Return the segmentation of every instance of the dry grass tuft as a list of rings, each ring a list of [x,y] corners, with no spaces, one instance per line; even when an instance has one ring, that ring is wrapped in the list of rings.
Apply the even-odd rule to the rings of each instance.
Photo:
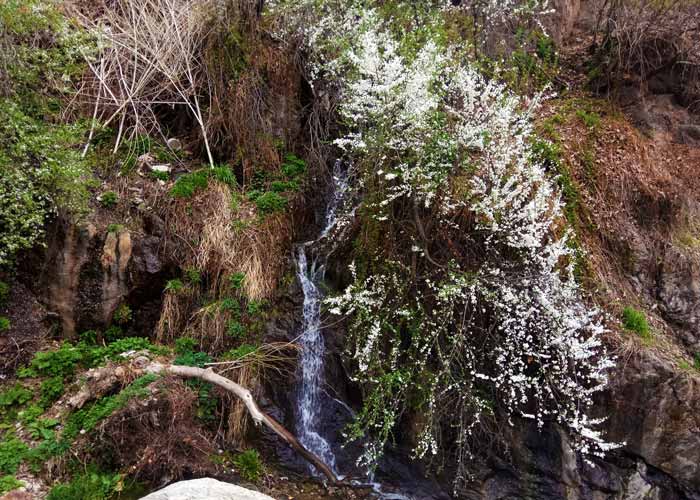
[[[293,377],[298,351],[298,346],[294,344],[277,342],[264,345],[236,360],[213,363],[219,373],[230,378],[253,393],[254,398],[258,399],[261,394],[263,381],[276,377]],[[239,399],[228,396],[227,404],[230,408],[228,419],[228,425],[225,438],[240,445],[244,445],[250,426],[250,416],[245,406]]]

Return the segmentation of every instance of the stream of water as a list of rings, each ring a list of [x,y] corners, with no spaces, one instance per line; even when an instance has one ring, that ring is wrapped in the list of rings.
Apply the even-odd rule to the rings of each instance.
[[[325,348],[324,339],[321,329],[321,307],[323,296],[319,286],[324,278],[326,261],[335,248],[334,244],[338,235],[334,232],[338,227],[349,190],[347,171],[343,170],[341,162],[337,161],[334,166],[332,187],[325,210],[324,226],[318,237],[299,246],[296,254],[297,276],[303,292],[303,313],[302,330],[299,340],[300,349],[296,431],[299,440],[308,449],[317,455],[340,477],[335,456],[329,442],[321,433],[321,421],[324,398],[329,398],[323,389]],[[373,488],[378,497],[383,500],[411,500],[405,494],[384,492],[381,484],[371,480],[365,484]],[[335,400],[349,411],[353,412],[341,401]]]
[[[300,377],[298,392],[297,433],[302,444],[317,455],[337,474],[335,457],[328,442],[320,433],[325,346],[321,330],[321,303],[323,298],[319,286],[324,277],[326,258],[332,250],[332,245],[316,245],[328,236],[338,223],[338,212],[348,191],[347,172],[343,170],[341,162],[337,161],[334,167],[332,188],[325,211],[324,226],[318,238],[300,245],[297,250],[297,276],[304,292],[302,333],[299,340],[301,350],[299,367]]]

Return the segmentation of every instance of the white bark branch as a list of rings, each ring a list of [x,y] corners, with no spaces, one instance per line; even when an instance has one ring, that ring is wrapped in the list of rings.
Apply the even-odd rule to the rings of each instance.
[[[304,447],[293,434],[288,431],[278,422],[273,418],[260,410],[250,391],[227,378],[217,374],[210,368],[205,369],[196,367],[176,365],[167,365],[153,362],[146,365],[144,369],[146,372],[160,374],[165,373],[187,378],[197,378],[216,385],[232,393],[243,401],[248,411],[256,425],[263,424],[279,436],[301,455],[319,471],[325,475],[331,483],[337,484],[338,480],[334,472],[315,454]]]

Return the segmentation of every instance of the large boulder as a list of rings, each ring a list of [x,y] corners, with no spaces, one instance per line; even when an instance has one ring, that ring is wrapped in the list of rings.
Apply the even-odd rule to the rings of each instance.
[[[142,500],[274,500],[273,498],[258,492],[246,489],[236,485],[219,481],[211,478],[203,478],[199,479],[178,482],[170,485],[141,499]]]

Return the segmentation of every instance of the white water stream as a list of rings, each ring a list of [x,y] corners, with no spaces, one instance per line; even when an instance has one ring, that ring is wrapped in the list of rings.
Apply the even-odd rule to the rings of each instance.
[[[318,238],[301,245],[297,251],[297,275],[304,295],[302,333],[299,340],[301,350],[299,367],[300,381],[298,388],[298,400],[297,431],[299,439],[304,446],[316,454],[337,474],[335,457],[328,442],[320,433],[320,417],[322,405],[325,345],[321,329],[321,303],[323,298],[319,286],[324,277],[326,258],[333,248],[315,244],[328,236],[338,223],[338,212],[348,191],[347,172],[343,171],[341,162],[337,161],[333,170],[333,186],[325,212],[325,224]],[[318,254],[315,249],[325,253]]]
[[[324,280],[326,260],[335,247],[338,235],[333,232],[339,229],[340,213],[343,209],[349,192],[348,173],[343,170],[341,162],[337,161],[334,166],[332,190],[329,197],[325,212],[324,226],[318,238],[300,245],[297,250],[297,276],[304,293],[302,332],[299,338],[300,349],[299,370],[300,374],[298,388],[296,429],[298,438],[305,447],[317,455],[340,477],[337,469],[336,458],[328,441],[320,434],[322,408],[329,398],[323,389],[325,346],[321,328],[321,307],[323,296],[318,286]],[[370,479],[369,483],[359,483],[372,487],[378,497],[383,500],[411,500],[411,497],[398,493],[382,492],[382,485]],[[341,401],[331,398],[351,412],[350,408]],[[353,216],[354,208],[348,215]],[[328,238],[328,242],[321,241]]]

